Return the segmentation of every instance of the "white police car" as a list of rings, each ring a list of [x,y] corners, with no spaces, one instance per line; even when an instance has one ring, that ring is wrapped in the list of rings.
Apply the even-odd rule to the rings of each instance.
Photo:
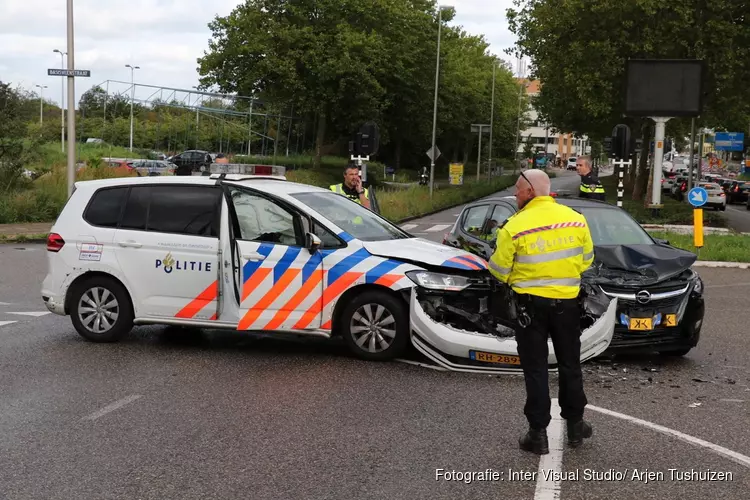
[[[49,311],[70,316],[75,329],[86,339],[97,342],[115,342],[129,332],[133,325],[160,324],[252,331],[274,331],[326,337],[341,335],[356,356],[374,360],[391,359],[403,354],[411,336],[413,344],[436,362],[453,369],[488,372],[519,370],[514,340],[494,335],[503,328],[487,318],[491,282],[485,261],[467,252],[414,237],[376,214],[332,191],[284,180],[284,167],[214,165],[211,171],[242,172],[207,176],[122,178],[80,182],[53,227],[47,243],[49,270],[42,287],[42,297]],[[614,318],[605,313],[583,336],[582,358],[600,354],[611,341]],[[440,321],[440,311],[460,297],[467,301],[468,326],[479,325],[476,332]]]

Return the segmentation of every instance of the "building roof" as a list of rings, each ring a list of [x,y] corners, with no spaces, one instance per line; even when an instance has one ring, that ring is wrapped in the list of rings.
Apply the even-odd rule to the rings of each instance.
[[[526,93],[531,95],[539,93],[541,84],[540,80],[536,79],[537,80],[531,80],[524,78],[516,78],[517,82],[525,85]]]

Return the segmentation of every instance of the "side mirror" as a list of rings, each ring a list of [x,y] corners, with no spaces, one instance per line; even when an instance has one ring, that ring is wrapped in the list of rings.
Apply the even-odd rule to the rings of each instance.
[[[318,251],[322,244],[321,239],[314,234],[308,232],[305,236],[305,248],[312,254]]]

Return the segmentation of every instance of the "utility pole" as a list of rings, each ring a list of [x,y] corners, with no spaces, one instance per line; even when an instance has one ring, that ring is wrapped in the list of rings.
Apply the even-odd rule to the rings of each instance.
[[[68,78],[67,92],[68,94],[68,106],[70,109],[67,116],[68,133],[67,170],[68,192],[68,198],[72,197],[75,180],[75,164],[76,160],[75,155],[76,136],[75,131],[75,77],[71,74]],[[74,25],[73,0],[67,0],[67,40],[68,70],[75,70],[74,49]]]
[[[449,6],[442,6],[438,5],[438,30],[436,58],[435,86],[434,93],[433,123],[432,140],[430,174],[430,200],[433,197],[435,161],[437,157],[436,138],[436,129],[437,111],[438,99],[439,79],[440,57],[441,35],[442,15],[442,10],[450,8]]]
[[[514,173],[517,166],[518,161],[517,159],[518,155],[518,151],[520,131],[522,100],[524,90],[525,86],[524,77],[525,70],[523,67],[523,57],[521,56],[518,60],[518,73],[520,82],[519,91],[518,109],[517,130],[514,152]]]
[[[130,132],[129,151],[132,152],[133,148],[133,136],[134,120],[133,113],[134,91],[135,87],[134,82],[134,71],[141,68],[138,66],[133,66],[128,64],[124,66],[131,69],[131,91],[130,114]]]
[[[48,86],[36,85],[35,86],[39,88],[40,88],[40,125],[44,124],[43,123],[43,89],[48,88]]]
[[[61,105],[60,103],[61,111],[61,144],[62,152],[65,152],[65,108],[64,104],[65,96],[65,78],[63,75],[61,78]],[[63,52],[58,49],[54,49],[52,53],[59,53],[61,57],[61,69],[65,69],[64,64],[64,56],[67,55],[67,52]]]
[[[488,160],[489,178],[492,178],[492,170],[493,138],[494,112],[495,87],[496,73],[497,61],[493,60],[493,70],[492,87],[491,110],[490,130],[489,145]]]

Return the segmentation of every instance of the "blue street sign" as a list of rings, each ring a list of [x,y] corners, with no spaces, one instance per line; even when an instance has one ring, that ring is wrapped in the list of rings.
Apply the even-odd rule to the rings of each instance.
[[[688,200],[690,204],[697,208],[701,207],[707,203],[708,194],[705,188],[699,187],[694,187],[689,191],[688,196]]]
[[[386,174],[390,175],[395,174],[395,168],[393,167],[386,167]]]
[[[715,149],[718,151],[744,151],[744,133],[730,132],[732,133],[716,133],[715,138]]]

